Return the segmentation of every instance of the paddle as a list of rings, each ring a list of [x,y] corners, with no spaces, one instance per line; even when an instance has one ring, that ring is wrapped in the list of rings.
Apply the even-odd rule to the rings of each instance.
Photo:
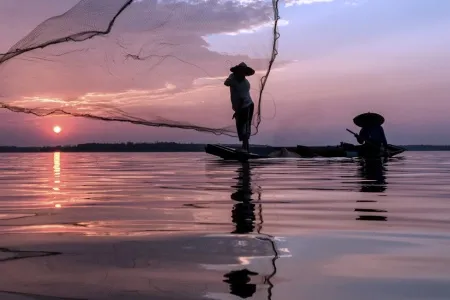
[[[348,129],[346,129],[348,132],[352,134],[357,138],[359,137],[359,135],[352,131]],[[369,140],[366,141],[366,142],[374,146],[377,146]],[[391,152],[388,148],[384,150],[388,153],[388,156],[390,156],[390,152]],[[399,149],[398,148],[398,147],[388,144],[387,146],[390,147]]]
[[[345,130],[352,134],[357,138],[359,137],[359,135],[352,131],[348,129]]]
[[[387,146],[395,149],[404,150],[404,148],[403,148],[389,144],[387,144]],[[359,135],[348,129],[345,129],[352,134],[357,138]],[[369,142],[370,144],[370,141],[366,141]]]
[[[397,153],[401,153],[401,152],[405,151],[405,148],[400,147],[389,144],[387,144],[387,147],[392,149],[386,149],[387,153],[388,151],[389,156],[394,155]],[[347,129],[347,131],[354,135],[357,138],[359,135],[355,133],[349,129]],[[366,141],[369,143],[370,143],[370,141]]]

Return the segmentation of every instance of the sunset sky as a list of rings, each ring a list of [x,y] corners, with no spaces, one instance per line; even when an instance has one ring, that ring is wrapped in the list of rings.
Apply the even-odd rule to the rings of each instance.
[[[450,2],[442,0],[287,0],[280,3],[280,28],[279,55],[263,98],[263,119],[258,135],[252,138],[252,143],[295,145],[299,144],[320,145],[355,141],[344,129],[359,130],[352,123],[353,116],[366,111],[380,112],[386,119],[385,128],[388,140],[391,144],[450,144],[450,100],[450,34]],[[232,4],[204,2],[191,8],[184,6],[169,7],[152,0],[143,0],[133,4],[121,15],[110,36],[36,50],[15,58],[0,66],[0,102],[30,108],[62,107],[103,116],[110,115],[112,105],[134,116],[154,121],[160,118],[212,127],[233,125],[229,91],[223,84],[230,67],[249,56],[245,61],[259,71],[264,71],[270,53],[271,27],[267,25],[270,1],[240,1],[247,3],[244,10]],[[157,141],[204,142],[229,142],[237,139],[186,130],[158,128],[69,117],[37,117],[0,110],[0,145],[47,145],[95,142],[148,142]],[[75,0],[0,0],[0,53],[4,53],[47,18],[63,13],[79,2]],[[258,100],[258,81],[262,73],[258,73],[251,80],[253,101]],[[44,37],[72,28],[70,22],[63,27],[52,28]],[[148,58],[140,62],[126,57],[126,53]],[[56,135],[52,130],[55,125],[61,126],[62,132]]]

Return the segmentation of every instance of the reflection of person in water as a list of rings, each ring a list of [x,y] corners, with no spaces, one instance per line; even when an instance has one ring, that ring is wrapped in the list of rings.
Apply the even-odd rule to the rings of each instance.
[[[385,174],[386,172],[386,168],[384,162],[380,159],[367,159],[365,160],[361,160],[360,164],[359,173],[362,178],[365,179],[361,187],[361,192],[377,193],[381,193],[385,192],[387,183]]]
[[[238,170],[238,183],[236,187],[236,191],[231,195],[231,199],[237,202],[233,206],[232,216],[232,220],[235,225],[235,230],[231,233],[239,234],[252,233],[255,227],[255,205],[252,201],[252,197],[253,193],[251,185],[251,179],[250,166],[248,162],[244,162]]]
[[[256,284],[250,284],[251,278],[250,276],[255,276],[259,274],[246,269],[242,269],[244,270],[232,271],[224,275],[226,279],[223,281],[228,283],[230,287],[230,294],[238,296],[245,299],[253,296],[256,291]]]
[[[363,180],[362,181],[361,192],[366,193],[381,193],[385,192],[387,183],[385,175],[386,169],[383,161],[379,159],[367,159],[360,162],[359,175]],[[369,215],[360,215],[356,220],[375,221],[387,221],[387,217],[375,213],[384,213],[388,212],[385,210],[356,208],[355,211],[365,213],[372,213]],[[366,200],[364,201],[360,200],[359,203],[365,202],[366,203],[370,202],[373,203],[378,201],[370,200],[371,201]]]
[[[272,280],[277,272],[276,261],[279,257],[275,243],[271,236],[261,233],[263,221],[261,203],[259,203],[259,224],[255,224],[256,219],[255,214],[256,205],[252,202],[254,193],[252,186],[252,176],[250,162],[243,162],[237,171],[238,175],[237,180],[237,185],[232,187],[237,190],[231,194],[231,199],[237,202],[233,205],[232,214],[232,221],[235,225],[235,229],[231,232],[234,234],[243,234],[256,233],[259,240],[269,242],[274,252],[274,256],[271,260],[273,270],[268,276],[264,276],[264,284],[268,286],[267,293],[267,299],[272,300],[272,291],[274,287]],[[225,279],[223,281],[229,284],[230,294],[238,296],[244,299],[252,297],[256,291],[257,284],[251,283],[253,275],[253,278],[261,274],[245,268],[238,270],[234,270],[224,275]],[[256,189],[257,200],[260,200],[260,194]]]
[[[251,185],[251,177],[250,164],[245,161],[238,170],[238,182],[236,186],[236,192],[231,194],[231,199],[237,202],[233,205],[232,216],[232,221],[235,225],[235,230],[232,231],[233,234],[241,234],[252,233],[255,228],[255,204],[251,202],[253,193]],[[230,293],[245,299],[253,296],[256,291],[256,284],[250,283],[251,277],[259,274],[246,269],[240,269],[242,270],[232,271],[224,275],[226,279],[223,281],[229,283]]]

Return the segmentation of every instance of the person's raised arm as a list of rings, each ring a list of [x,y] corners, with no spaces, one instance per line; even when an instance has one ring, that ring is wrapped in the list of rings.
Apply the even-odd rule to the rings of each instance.
[[[228,78],[225,80],[224,85],[227,86],[231,86],[234,80],[234,74],[230,74]]]

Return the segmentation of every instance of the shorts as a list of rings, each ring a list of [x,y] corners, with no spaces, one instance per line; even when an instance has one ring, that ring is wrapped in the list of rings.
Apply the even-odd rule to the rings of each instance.
[[[239,139],[240,140],[238,141],[249,140],[251,133],[252,120],[254,111],[254,105],[253,103],[248,106],[244,108],[241,109],[235,113],[236,127]]]

